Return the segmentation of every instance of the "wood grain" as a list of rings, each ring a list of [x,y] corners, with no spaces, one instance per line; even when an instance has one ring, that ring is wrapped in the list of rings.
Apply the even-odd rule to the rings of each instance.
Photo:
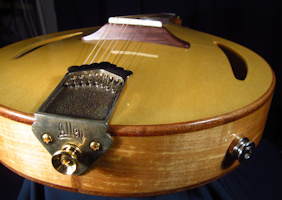
[[[174,36],[166,29],[164,27],[160,28],[156,27],[138,26],[128,25],[110,24],[106,24],[102,27],[91,36],[94,40],[116,40],[135,41],[152,43],[166,45],[183,48],[189,48],[190,44],[186,41],[184,41]]]
[[[143,196],[164,194],[193,188],[212,181],[228,173],[234,169],[239,165],[237,161],[233,161],[227,154],[228,147],[236,135],[244,135],[257,144],[261,138],[271,100],[270,98],[264,105],[254,112],[236,121],[208,129],[188,133],[160,136],[138,137],[126,137],[124,136],[114,137],[114,143],[107,153],[98,160],[88,172],[80,176],[74,177],[60,174],[54,170],[51,161],[51,156],[39,143],[31,131],[30,126],[10,120],[5,118],[1,118],[1,124],[0,141],[1,145],[0,154],[1,162],[17,173],[31,180],[50,186],[88,194],[125,197],[126,196]]]

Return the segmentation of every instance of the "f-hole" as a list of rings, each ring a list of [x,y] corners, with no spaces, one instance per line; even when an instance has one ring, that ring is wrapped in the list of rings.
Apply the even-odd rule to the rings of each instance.
[[[235,52],[231,49],[227,47],[223,46],[225,45],[219,44],[217,43],[216,45],[222,50],[227,57],[230,63],[231,67],[233,71],[233,73],[236,79],[241,80],[245,80],[245,79],[247,75],[247,67],[245,61]]]

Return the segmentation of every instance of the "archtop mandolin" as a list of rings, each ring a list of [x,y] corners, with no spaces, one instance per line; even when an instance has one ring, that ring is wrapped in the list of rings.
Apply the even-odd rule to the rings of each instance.
[[[19,175],[36,182],[61,189],[89,194],[108,196],[127,197],[157,195],[180,191],[197,187],[222,177],[249,159],[262,137],[275,84],[275,75],[265,60],[250,50],[240,45],[222,38],[181,26],[178,19],[171,14],[110,17],[108,23],[101,27],[88,28],[66,31],[40,36],[15,43],[0,49],[0,81],[0,155],[1,163]]]

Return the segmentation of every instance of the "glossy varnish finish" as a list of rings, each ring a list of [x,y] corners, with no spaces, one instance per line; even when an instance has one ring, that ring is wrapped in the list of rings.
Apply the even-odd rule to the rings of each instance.
[[[111,196],[143,196],[169,193],[199,186],[221,177],[238,166],[238,162],[233,160],[227,153],[229,145],[236,136],[243,135],[257,144],[262,136],[275,83],[274,74],[266,62],[256,54],[245,48],[227,40],[174,25],[169,25],[165,28],[178,39],[189,42],[190,48],[182,48],[158,44],[143,43],[139,51],[135,52],[136,41],[131,42],[128,49],[123,49],[123,52],[130,52],[121,58],[118,65],[133,71],[133,75],[129,78],[109,123],[109,131],[114,137],[113,145],[93,166],[87,173],[77,177],[62,175],[52,168],[51,156],[37,140],[31,130],[30,124],[34,121],[33,114],[61,80],[69,66],[82,64],[93,47],[99,41],[84,42],[80,40],[81,36],[91,33],[94,29],[85,29],[52,34],[16,43],[0,50],[1,68],[0,105],[1,124],[0,129],[0,157],[3,164],[23,176],[47,185],[84,193]],[[245,80],[236,80],[228,60],[217,44],[228,47],[244,59],[248,72]],[[111,53],[107,48],[111,41],[106,41],[94,61],[103,61],[103,55],[110,53],[107,61],[116,63],[119,58],[116,53],[123,45],[122,40]]]
[[[272,71],[264,60],[245,48],[223,39],[180,27],[174,26],[166,28],[176,36],[191,43],[191,48],[187,49],[155,44],[144,43],[139,52],[146,53],[142,56],[137,56],[128,69],[133,71],[133,75],[129,79],[111,120],[111,125],[147,125],[179,123],[204,119],[232,112],[238,109],[251,104],[264,95],[271,86],[273,79]],[[81,35],[76,36],[56,41],[62,35],[56,34],[33,39],[14,44],[1,51],[1,57],[3,69],[0,75],[3,84],[0,89],[1,93],[6,95],[1,96],[0,104],[12,109],[26,113],[33,114],[57,85],[67,71],[67,67],[74,65],[81,65],[93,47],[92,43],[84,43],[79,40]],[[228,60],[225,55],[215,43],[220,43],[231,48],[243,57],[248,67],[248,75],[244,81],[237,80],[234,76]],[[46,39],[49,44],[39,48],[18,59],[15,58],[26,49],[35,48],[37,42],[40,46]],[[129,62],[125,63],[128,56],[124,56],[118,65],[128,68]],[[113,61],[116,55],[111,53],[108,61]],[[60,34],[68,35],[83,31],[74,31]],[[123,46],[122,42],[116,46],[117,50]],[[50,42],[53,35],[54,42]],[[134,41],[131,48],[135,48]],[[148,57],[152,55],[157,57]]]
[[[1,133],[1,162],[21,175],[37,182],[51,186],[84,193],[111,196],[141,196],[163,194],[196,187],[216,179],[226,174],[238,166],[238,162],[233,160],[227,153],[227,149],[236,135],[244,135],[248,137],[257,144],[261,137],[265,123],[270,102],[270,98],[264,106],[253,113],[232,123],[227,124],[204,130],[186,133],[162,136],[132,137],[127,137],[123,136],[115,137],[113,145],[104,156],[101,157],[86,174],[75,177],[59,174],[53,167],[50,161],[52,157],[37,140],[31,131],[30,126],[13,121],[8,119],[2,118]]]
[[[102,39],[103,40],[129,40],[143,42],[159,44],[173,46],[183,48],[189,48],[190,44],[188,42],[178,39],[180,38],[175,37],[167,31],[164,27],[160,28],[158,27],[136,26],[130,25],[110,24],[106,24],[102,27],[92,35],[91,36],[92,39],[98,40]]]

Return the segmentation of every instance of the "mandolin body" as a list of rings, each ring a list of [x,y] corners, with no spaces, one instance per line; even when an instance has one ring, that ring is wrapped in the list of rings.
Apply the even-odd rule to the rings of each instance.
[[[50,154],[35,137],[31,128],[35,112],[56,87],[67,72],[67,68],[74,65],[81,65],[97,41],[84,41],[80,38],[95,31],[99,28],[91,28],[61,32],[37,37],[16,43],[0,49],[1,70],[0,101],[0,161],[7,167],[16,173],[35,182],[62,189],[88,194],[123,197],[158,195],[194,188],[222,177],[240,165],[228,152],[230,145],[235,138],[241,136],[247,137],[257,145],[262,137],[275,84],[275,76],[268,64],[258,55],[246,48],[227,40],[169,23],[165,28],[177,38],[190,44],[190,48],[144,42],[136,54],[133,45],[139,42],[133,40],[120,61],[122,67],[132,71],[133,75],[129,77],[115,108],[108,125],[108,131],[113,138],[113,144],[106,153],[93,164],[89,170],[78,176],[63,175],[57,172],[52,166]],[[240,59],[246,67],[246,76],[240,80],[235,75],[231,66],[232,62],[221,48],[227,49]],[[109,56],[107,61],[112,62],[123,43],[119,42],[112,52],[107,49],[110,41],[106,41],[97,54],[94,62],[103,61],[104,51]],[[134,56],[128,53],[133,51],[135,56],[132,63],[126,61]]]

